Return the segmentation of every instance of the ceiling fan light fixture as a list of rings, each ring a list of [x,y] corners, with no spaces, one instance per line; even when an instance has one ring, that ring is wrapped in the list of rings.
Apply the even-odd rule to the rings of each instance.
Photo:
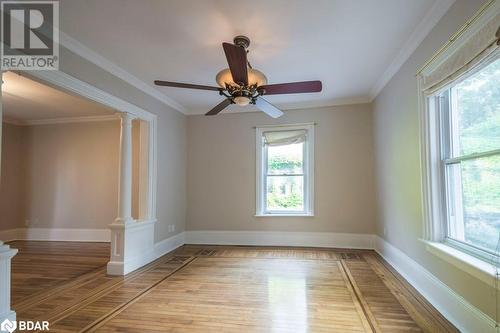
[[[245,96],[237,96],[233,98],[234,103],[240,106],[245,106],[249,104],[250,102],[250,98]]]
[[[240,86],[234,82],[229,67],[220,71],[216,76],[216,81],[218,85],[222,88],[226,88],[226,84],[230,86],[236,87]],[[260,86],[267,84],[267,79],[265,75],[261,72],[255,69],[248,68],[248,84],[249,86],[253,85]]]
[[[274,118],[280,117],[284,113],[261,97],[261,96],[290,94],[322,92],[322,85],[321,81],[306,81],[282,83],[268,85],[266,76],[261,72],[252,68],[247,58],[248,50],[247,50],[251,40],[245,36],[236,36],[234,39],[234,44],[223,42],[222,46],[229,68],[225,68],[216,74],[216,81],[219,87],[213,86],[157,80],[154,81],[155,85],[161,86],[193,89],[213,91],[217,91],[219,95],[226,98],[205,114],[208,116],[217,115],[227,107],[232,104],[243,106],[251,104],[256,106],[260,110]]]

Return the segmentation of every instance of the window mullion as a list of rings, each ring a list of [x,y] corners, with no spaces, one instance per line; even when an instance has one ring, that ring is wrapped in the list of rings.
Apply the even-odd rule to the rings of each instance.
[[[500,155],[500,149],[496,149],[494,150],[478,153],[474,153],[466,155],[450,158],[444,159],[444,163],[447,165],[452,164],[456,164],[461,162],[464,161],[475,159],[497,155]]]

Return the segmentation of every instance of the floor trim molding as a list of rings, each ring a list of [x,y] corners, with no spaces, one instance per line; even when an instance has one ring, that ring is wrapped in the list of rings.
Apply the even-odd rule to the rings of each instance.
[[[468,302],[462,297],[427,270],[412,259],[403,252],[379,236],[374,236],[374,249],[416,289],[440,312],[459,329],[463,332],[479,332],[492,333],[496,332],[495,321]]]
[[[318,232],[292,232],[270,231],[185,231],[185,244],[192,244],[231,245],[268,246],[289,246],[322,247],[349,248],[358,249],[373,249],[373,234],[340,233]]]
[[[4,241],[23,240],[46,241],[59,241],[104,242],[110,242],[110,229],[88,229],[66,228],[19,228],[0,231],[0,239]]]
[[[154,260],[172,251],[185,244],[185,232],[182,232],[161,241],[155,243],[154,246]]]

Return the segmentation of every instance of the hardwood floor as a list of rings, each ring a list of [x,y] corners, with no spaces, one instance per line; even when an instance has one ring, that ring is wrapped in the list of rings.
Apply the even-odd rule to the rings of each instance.
[[[9,243],[10,246],[19,250],[18,254],[13,258],[12,265],[12,300],[15,305],[23,300],[31,298],[39,293],[86,274],[106,265],[109,260],[109,243],[52,242],[34,241],[14,241]]]
[[[17,242],[10,245],[20,248],[19,260],[13,262],[14,298],[18,299],[14,306],[20,320],[50,320],[50,332],[295,332],[456,332],[458,331],[373,251],[270,247],[201,246],[187,245],[124,277],[110,277],[105,274],[106,249],[87,243],[62,244],[46,242]],[[33,280],[26,278],[30,259],[38,276]],[[58,280],[51,264],[63,271]],[[46,284],[45,290],[36,287],[38,279]],[[86,261],[82,258],[93,252],[97,256]],[[47,264],[37,264],[35,257],[40,256]],[[59,257],[58,246],[67,257]],[[32,289],[35,297],[27,297]]]

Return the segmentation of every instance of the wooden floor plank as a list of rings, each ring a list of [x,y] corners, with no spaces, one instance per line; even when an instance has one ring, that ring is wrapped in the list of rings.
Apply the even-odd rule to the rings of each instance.
[[[109,256],[109,248],[99,243],[33,242],[15,242],[10,245],[20,249],[18,260],[13,261],[13,296],[17,300],[14,306],[20,319],[33,320],[49,320],[51,332],[267,332],[456,332],[458,331],[413,288],[373,251],[315,248],[186,245],[125,277],[106,276],[105,264]],[[60,275],[53,273],[58,269],[62,270]]]
[[[180,323],[183,331],[204,332],[219,328],[234,329],[244,326],[250,331],[267,331],[290,332],[321,331],[366,332],[341,273],[341,268],[338,261],[321,261],[317,260],[245,258],[200,257],[160,284],[137,302],[99,328],[98,332],[108,332],[111,328],[147,330],[142,326],[146,318],[157,325],[159,319],[166,331],[178,328]],[[178,323],[171,324],[174,317]],[[146,312],[150,317],[143,317]]]
[[[23,301],[33,299],[37,294],[46,292],[51,289],[105,266],[109,260],[109,243],[71,242],[18,241],[8,243],[11,247],[19,250],[18,254],[12,259],[12,301],[14,305]]]

